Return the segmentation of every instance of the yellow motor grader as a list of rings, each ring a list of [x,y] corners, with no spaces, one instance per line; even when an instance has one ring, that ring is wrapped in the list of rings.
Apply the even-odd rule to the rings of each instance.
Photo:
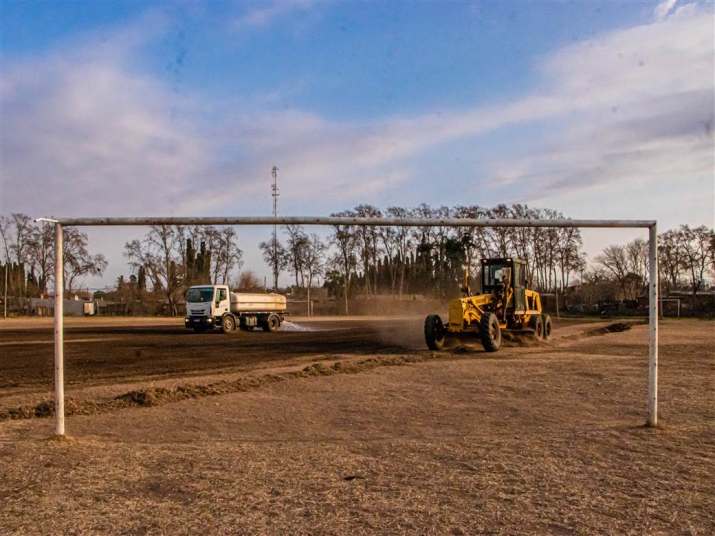
[[[486,351],[493,352],[499,350],[502,342],[502,331],[527,333],[539,340],[546,340],[551,336],[552,323],[548,314],[543,314],[540,296],[538,292],[527,288],[527,266],[524,260],[510,258],[482,259],[481,272],[481,293],[473,295],[469,287],[467,273],[462,289],[463,297],[450,302],[448,311],[449,317],[446,325],[439,315],[431,314],[426,317],[424,327],[425,339],[428,347],[433,350],[439,350],[443,348],[448,338],[464,336],[478,337]]]

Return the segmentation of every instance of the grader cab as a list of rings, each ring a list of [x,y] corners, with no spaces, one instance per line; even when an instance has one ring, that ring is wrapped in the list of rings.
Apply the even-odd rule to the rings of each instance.
[[[543,313],[539,293],[528,288],[527,275],[527,264],[524,260],[509,258],[482,259],[481,274],[481,293],[472,295],[466,275],[464,284],[462,288],[463,296],[450,302],[448,312],[448,320],[445,324],[439,315],[431,314],[426,317],[424,327],[425,339],[428,347],[433,350],[441,350],[449,338],[478,337],[487,352],[495,352],[501,347],[503,330],[526,333],[540,340],[546,340],[551,336],[552,323],[549,315]]]

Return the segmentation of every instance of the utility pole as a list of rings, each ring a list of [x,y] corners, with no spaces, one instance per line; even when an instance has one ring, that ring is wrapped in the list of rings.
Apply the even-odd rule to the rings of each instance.
[[[273,287],[274,291],[278,291],[278,284],[279,270],[277,254],[277,224],[274,223],[273,230],[273,269],[274,283]],[[278,203],[279,191],[277,183],[278,167],[274,165],[272,169],[272,174],[273,182],[272,187],[273,209],[273,217],[277,219],[278,213]]]

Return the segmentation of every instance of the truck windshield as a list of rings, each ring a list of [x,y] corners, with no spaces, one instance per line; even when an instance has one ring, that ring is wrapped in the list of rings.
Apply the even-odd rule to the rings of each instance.
[[[213,298],[213,293],[214,289],[210,287],[205,288],[190,288],[187,292],[186,301],[191,303],[204,302],[211,302]]]

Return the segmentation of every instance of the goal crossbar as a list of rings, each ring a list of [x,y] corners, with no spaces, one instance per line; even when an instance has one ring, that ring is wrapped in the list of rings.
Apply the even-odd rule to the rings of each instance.
[[[245,217],[122,217],[92,218],[69,218],[47,221],[55,221],[64,226],[141,226],[164,225],[338,225],[377,226],[385,227],[398,226],[423,227],[429,226],[464,227],[565,227],[588,228],[649,228],[657,224],[655,220],[605,220],[583,219],[503,219],[481,218],[371,218],[336,216],[322,217],[293,216],[289,217],[259,217],[247,216]]]
[[[323,217],[248,217],[96,217],[51,219],[37,218],[55,224],[55,295],[54,318],[54,360],[55,434],[65,436],[64,381],[64,328],[63,311],[64,287],[63,228],[70,226],[141,226],[164,225],[306,225],[331,226],[345,225],[391,227],[535,227],[590,228],[644,228],[649,230],[649,356],[646,424],[652,427],[658,424],[658,281],[657,222],[652,220],[538,219],[440,218],[368,218],[337,216]]]

